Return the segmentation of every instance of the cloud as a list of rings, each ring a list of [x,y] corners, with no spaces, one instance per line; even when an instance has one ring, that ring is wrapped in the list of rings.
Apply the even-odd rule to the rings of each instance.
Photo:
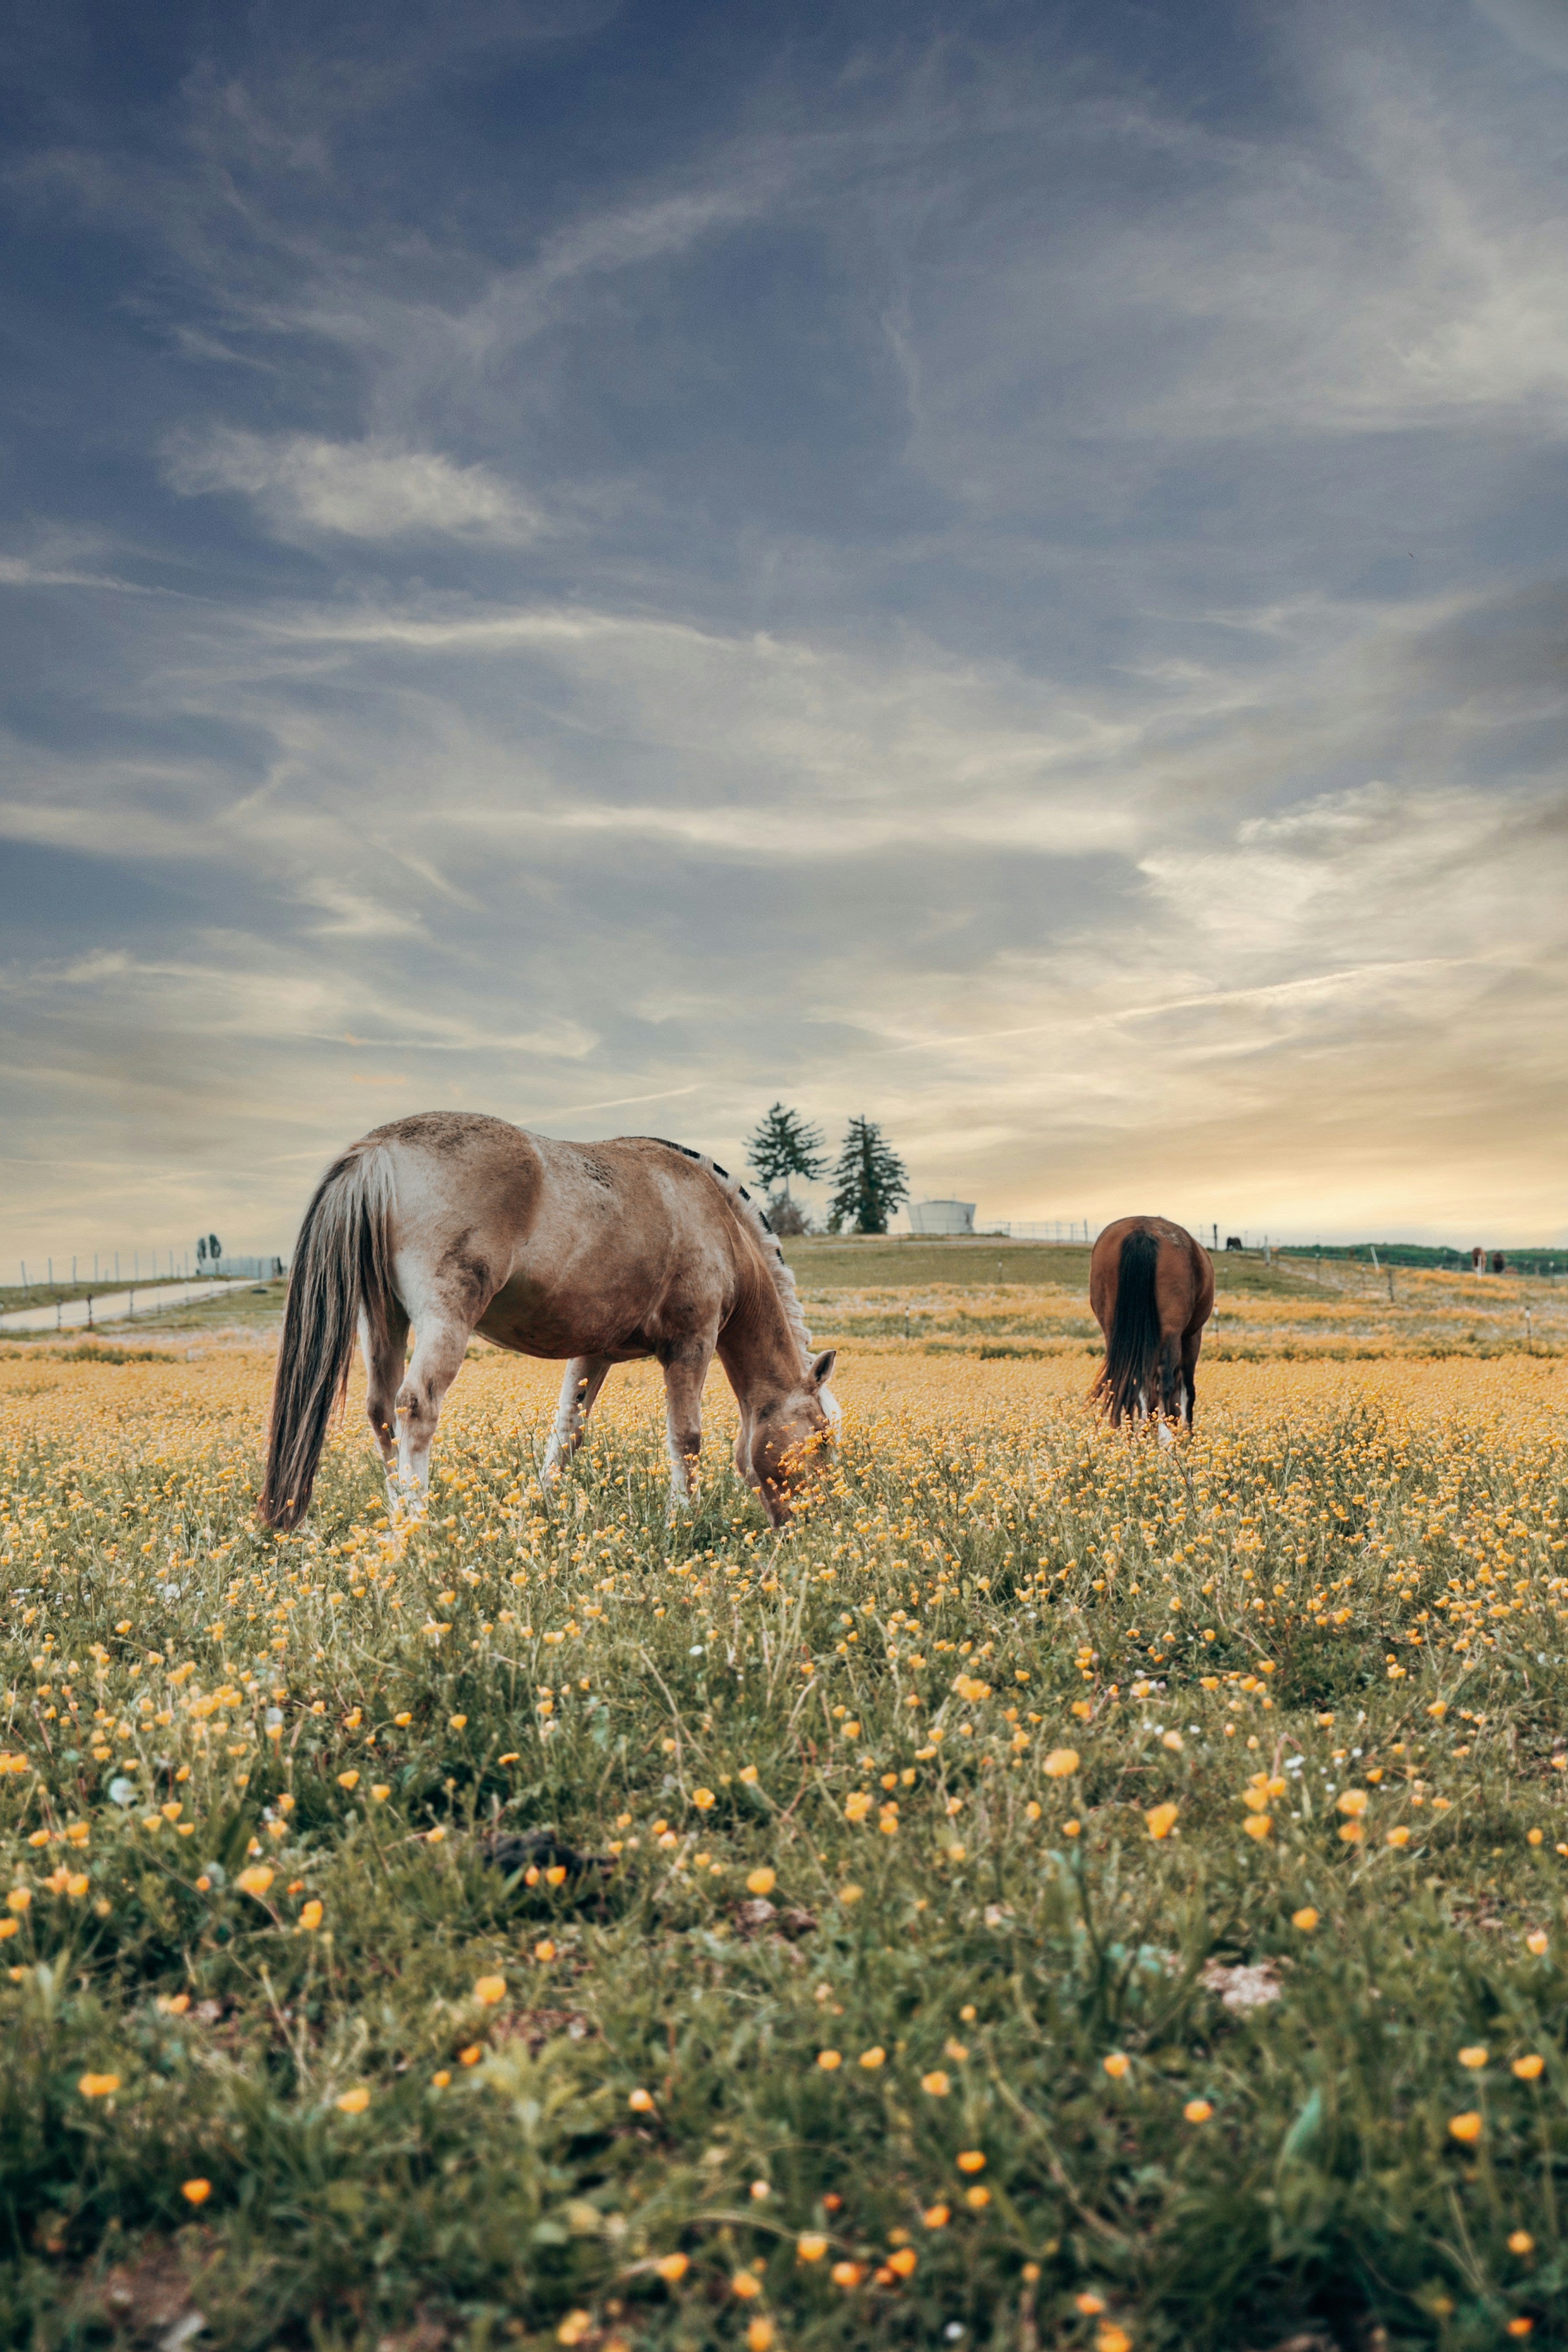
[[[106,589],[119,593],[139,593],[135,583],[109,574],[92,572],[20,555],[0,554],[0,585],[11,587],[83,587]]]
[[[734,1163],[761,1103],[783,1094],[837,1133],[852,1109],[883,1118],[924,1189],[957,1188],[994,1214],[1091,1216],[1143,1204],[1231,1227],[1546,1232],[1562,1226],[1566,576],[1557,497],[1568,359],[1556,79],[1534,69],[1535,0],[1445,5],[1417,42],[1398,5],[1196,18],[1172,49],[1122,12],[975,12],[930,42],[906,11],[743,20],[717,48],[699,23],[459,0],[437,22],[283,5],[219,24],[160,98],[96,98],[67,60],[4,198],[26,205],[41,325],[17,345],[31,514],[0,565],[17,685],[6,709],[8,1097],[31,1164],[16,1230],[163,1213],[279,1246],[312,1167],[382,1108],[458,1103],[571,1133],[657,1121]]]
[[[165,448],[165,471],[172,487],[183,497],[236,491],[252,499],[268,530],[285,541],[323,534],[372,542],[450,537],[521,545],[543,528],[537,510],[510,484],[481,465],[457,466],[440,453],[406,448],[384,439],[339,443],[303,434],[268,436],[237,428],[220,428],[201,436],[175,436]]]
[[[161,631],[143,691],[171,713],[240,715],[276,746],[265,789],[236,802],[217,771],[182,778],[183,824],[154,835],[174,862],[242,857],[260,895],[240,929],[186,958],[92,962],[17,984],[46,1025],[58,1073],[123,1043],[116,1083],[150,1135],[183,1055],[245,1064],[328,1149],[355,1123],[343,1091],[366,1051],[396,1055],[410,1103],[456,1100],[561,1129],[613,1129],[637,1100],[682,1100],[682,1131],[735,1157],[762,1071],[832,1127],[854,1106],[884,1115],[924,1181],[956,1182],[1004,1215],[1106,1213],[1129,1185],[1194,1216],[1300,1229],[1320,1196],[1357,1198],[1386,1230],[1483,1203],[1471,1119],[1518,1153],[1517,1213],[1541,1230],[1564,1140],[1541,1059],[1556,1027],[1565,871],[1557,600],[1462,596],[1227,629],[1232,662],[1153,664],[1149,677],[1064,689],[1005,661],[963,662],[907,635],[895,647],[720,631],[588,606],[458,607],[450,598],[304,604]],[[155,768],[96,780],[99,836],[138,841]],[[89,838],[92,813],[54,810],[58,837]],[[1479,1036],[1492,1066],[1467,1089],[1458,1076]],[[228,1109],[209,1118],[205,1151],[240,1133]],[[528,1007],[523,1022],[474,1016],[489,1004]],[[82,1015],[68,1021],[49,992],[69,986]],[[1526,1072],[1541,1095],[1523,1117],[1515,1092]],[[577,1065],[565,1098],[549,1064]]]
[[[113,567],[128,554],[102,528],[86,523],[36,522],[15,529],[12,537],[27,542],[0,551],[0,586],[20,591],[40,588],[101,589],[120,595],[160,593],[154,583],[137,581]]]
[[[1480,14],[1534,59],[1568,71],[1568,20],[1558,0],[1475,0]]]
[[[386,905],[328,877],[314,877],[303,880],[300,896],[321,909],[321,919],[313,927],[320,936],[347,939],[396,938],[422,938],[426,929],[416,915]]]
[[[1138,720],[1089,696],[1052,690],[1005,663],[959,664],[918,640],[886,651],[756,633],[740,635],[579,605],[456,609],[407,604],[323,609],[317,604],[268,616],[258,634],[309,657],[332,648],[363,659],[400,654],[405,693],[428,709],[463,676],[471,727],[512,731],[499,711],[547,693],[557,724],[602,750],[635,740],[644,747],[644,789],[610,799],[574,772],[579,761],[558,755],[553,772],[525,775],[510,745],[463,740],[464,784],[419,824],[501,844],[546,832],[651,838],[775,866],[868,853],[905,841],[1033,844],[1064,857],[1131,845],[1126,792],[1079,780],[1126,760],[1139,739]],[[655,752],[670,771],[668,789],[655,788],[649,762]],[[767,781],[764,794],[732,788],[740,774]]]

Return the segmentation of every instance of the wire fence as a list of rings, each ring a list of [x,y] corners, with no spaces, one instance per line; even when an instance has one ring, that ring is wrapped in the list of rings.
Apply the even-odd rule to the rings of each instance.
[[[1568,1248],[1530,1244],[1507,1251],[1406,1243],[1311,1243],[1208,1219],[1188,1228],[1212,1255],[1239,1254],[1262,1259],[1266,1265],[1290,1262],[1359,1264],[1381,1274],[1391,1265],[1539,1277],[1550,1280],[1568,1279]],[[1086,1219],[1026,1221],[977,1218],[968,1239],[996,1238],[1082,1247],[1091,1245],[1101,1228],[1100,1222]]]
[[[1085,1246],[1092,1240],[1091,1227],[1087,1218],[1067,1221],[998,1221],[976,1226],[976,1233],[986,1236]]]
[[[133,1250],[79,1253],[69,1257],[18,1260],[19,1290],[25,1298],[36,1295],[48,1301],[68,1295],[129,1286],[133,1287],[194,1280],[273,1279],[286,1272],[287,1261],[278,1255],[226,1255],[208,1251]]]

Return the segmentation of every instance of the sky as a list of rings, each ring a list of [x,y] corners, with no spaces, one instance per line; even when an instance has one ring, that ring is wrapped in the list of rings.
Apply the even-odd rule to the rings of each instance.
[[[15,0],[0,44],[0,1256],[193,1244],[285,1250],[321,1165],[355,1135],[420,1108],[479,1108],[561,1137],[656,1131],[740,1161],[747,1130],[780,1097],[838,1139],[856,1113],[880,1122],[921,1196],[957,1192],[988,1218],[1090,1220],[1148,1209],[1250,1234],[1544,1243],[1567,1237],[1568,0],[866,0],[852,9],[658,0],[281,0],[139,8]]]

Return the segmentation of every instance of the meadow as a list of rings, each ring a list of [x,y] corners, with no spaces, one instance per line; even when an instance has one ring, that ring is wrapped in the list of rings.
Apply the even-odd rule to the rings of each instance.
[[[580,1461],[548,1498],[533,1475],[558,1375],[476,1348],[444,1414],[430,1516],[409,1535],[390,1527],[354,1390],[307,1527],[279,1539],[253,1518],[276,1297],[100,1348],[29,1346],[0,1355],[0,2331],[7,2343],[426,2352],[514,2344],[622,2352],[852,2347],[1452,2347],[1568,2341],[1568,1803],[1563,1352],[1549,1294],[1521,1334],[1521,1291],[1422,1275],[1336,1289],[1288,1270],[1234,1268],[1190,1438],[1171,1448],[1103,1431],[1083,1403],[1092,1360],[1074,1268],[805,1246],[795,1256],[815,1328],[843,1342],[844,1444],[807,1510],[781,1538],[729,1475],[723,1385],[711,1385],[707,1477],[694,1510],[669,1525],[658,1384],[645,1367],[614,1376]]]

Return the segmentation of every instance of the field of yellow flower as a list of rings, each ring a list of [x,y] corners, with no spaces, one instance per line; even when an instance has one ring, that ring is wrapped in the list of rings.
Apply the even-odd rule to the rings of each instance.
[[[1568,1566],[1563,1435],[1568,1363],[1554,1352],[1204,1361],[1197,1433],[1173,1447],[1109,1433],[1088,1418],[1083,1340],[1000,1355],[921,1339],[875,1286],[841,1301],[843,1448],[810,1507],[781,1539],[726,1471],[726,1395],[710,1390],[709,1478],[692,1513],[668,1525],[657,1375],[617,1373],[578,1465],[547,1499],[534,1475],[558,1372],[476,1351],[447,1402],[430,1515],[412,1535],[392,1529],[354,1394],[304,1530],[265,1536],[253,1513],[271,1361],[257,1334],[142,1361],[31,1350],[0,1361],[0,2003],[4,2341],[416,2352],[492,2345],[821,2352],[831,2347],[1274,2347],[1563,2343],[1568,2306]]]

